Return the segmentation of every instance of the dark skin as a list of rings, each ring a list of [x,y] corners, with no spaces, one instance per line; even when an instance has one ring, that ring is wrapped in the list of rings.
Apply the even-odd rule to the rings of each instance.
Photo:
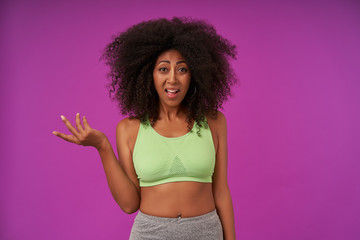
[[[116,138],[120,169],[115,163],[105,171],[107,175],[113,174],[112,179],[108,181],[113,194],[120,206],[129,213],[135,212],[139,209],[144,213],[154,216],[176,218],[180,213],[182,218],[197,216],[211,212],[216,208],[223,226],[224,240],[235,239],[235,233],[233,207],[227,180],[227,133],[225,116],[219,111],[215,119],[207,116],[208,123],[212,134],[216,155],[216,160],[212,183],[193,182],[189,181],[173,182],[147,187],[140,187],[132,159],[132,155],[140,124],[138,119],[125,118],[118,123],[116,131]],[[159,134],[165,137],[177,137],[185,135],[188,131],[185,112],[180,105],[189,87],[191,79],[191,74],[182,55],[177,50],[170,50],[161,54],[158,58],[153,72],[154,84],[159,97],[159,117],[153,128]],[[86,146],[93,146],[98,149],[101,156],[109,153],[109,143],[106,136],[101,132],[90,127],[87,120],[83,118],[84,127],[81,127],[80,116],[76,115],[76,121],[77,131],[66,118],[64,122],[73,135],[67,135],[57,132],[53,133],[67,141]],[[128,192],[127,197],[123,193],[124,189]],[[126,208],[120,205],[132,206]],[[115,171],[125,172],[124,174]]]
[[[215,209],[215,205],[214,198],[212,194],[212,183],[190,182],[191,181],[178,182],[172,182],[149,187],[139,187],[134,167],[131,158],[139,129],[140,121],[135,119],[131,120],[128,117],[124,122],[124,128],[127,129],[128,136],[118,136],[124,138],[128,144],[121,146],[121,140],[119,141],[121,149],[127,149],[128,154],[122,158],[126,159],[125,170],[141,193],[140,210],[144,213],[155,216],[166,217],[177,217],[179,213],[183,217],[189,217],[201,215],[209,212]],[[160,110],[159,118],[153,127],[156,132],[165,137],[177,137],[185,135],[188,131],[185,112],[181,109],[181,103],[189,87],[191,79],[191,75],[184,59],[178,51],[173,50],[165,52],[159,56],[153,72],[154,84],[160,100],[159,106]],[[168,92],[168,90],[173,91],[173,94]],[[123,153],[120,150],[119,154]]]
[[[141,197],[140,210],[144,213],[151,215],[163,217],[177,217],[180,212],[182,217],[189,217],[201,215],[209,212],[215,209],[215,204],[212,189],[212,183],[206,183],[185,181],[183,182],[172,182],[149,187],[140,187]],[[140,122],[137,120],[133,120],[127,119],[127,125],[130,137],[129,148],[131,154],[134,147]],[[173,137],[181,136],[186,134],[188,130],[184,117],[182,125],[178,124],[178,129],[174,130],[177,134],[173,134]],[[157,123],[153,128],[161,135],[166,136],[168,132],[162,130],[161,132],[157,126],[161,124]],[[131,175],[135,171],[129,162],[129,171]],[[167,125],[163,122],[163,128],[166,129]],[[214,141],[215,147],[218,143]],[[169,130],[173,127],[169,125]]]

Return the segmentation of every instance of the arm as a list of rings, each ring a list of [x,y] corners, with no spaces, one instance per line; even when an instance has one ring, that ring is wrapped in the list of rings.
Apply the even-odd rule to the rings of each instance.
[[[218,139],[218,143],[216,155],[216,161],[214,173],[213,178],[213,191],[215,202],[216,208],[223,226],[224,238],[226,240],[236,240],[235,231],[234,214],[232,201],[230,191],[228,186],[227,177],[227,129],[225,116],[219,111],[217,118],[215,122],[216,126]]]
[[[73,135],[69,135],[56,131],[52,133],[65,140],[79,145],[95,147],[99,152],[103,165],[110,190],[115,200],[124,212],[131,214],[139,208],[140,202],[140,190],[133,164],[129,146],[129,140],[133,137],[137,127],[136,123],[123,119],[118,125],[116,131],[117,146],[119,154],[119,162],[114,153],[111,145],[104,133],[90,127],[85,116],[83,116],[83,122],[84,128],[81,123],[79,112],[76,116],[76,130],[72,125],[62,114],[61,117],[67,127]]]
[[[107,138],[98,150],[101,158],[108,183],[110,189],[113,197],[122,210],[127,213],[130,214],[138,210],[140,203],[140,191],[139,186],[135,172],[133,169],[132,160],[128,143],[132,128],[127,127],[128,119],[124,119],[117,124],[116,133],[116,141],[119,159],[119,162],[117,159],[110,143]]]

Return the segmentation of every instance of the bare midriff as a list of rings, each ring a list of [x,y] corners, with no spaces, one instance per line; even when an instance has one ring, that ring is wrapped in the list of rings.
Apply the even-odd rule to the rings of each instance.
[[[215,204],[212,192],[212,183],[193,182],[187,181],[180,182],[173,182],[147,187],[141,187],[141,196],[140,211],[146,214],[154,216],[162,217],[175,218],[180,216],[182,218],[198,216],[211,212],[215,209]]]

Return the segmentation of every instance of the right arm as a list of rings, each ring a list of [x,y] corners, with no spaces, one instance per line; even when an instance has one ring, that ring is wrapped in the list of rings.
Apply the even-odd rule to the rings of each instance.
[[[119,122],[116,129],[116,143],[118,152],[119,162],[117,159],[110,143],[107,138],[98,149],[102,162],[110,190],[114,199],[123,211],[129,214],[133,213],[139,209],[140,203],[140,192],[139,183],[134,168],[129,143],[135,129],[127,118]]]
[[[62,115],[62,120],[73,135],[68,135],[54,130],[53,134],[69,142],[85,146],[92,146],[96,148],[100,155],[110,190],[114,199],[123,211],[130,214],[138,210],[140,205],[140,189],[139,184],[132,160],[130,145],[131,140],[135,140],[138,126],[136,121],[130,121],[127,117],[118,123],[116,130],[116,139],[119,158],[119,162],[117,159],[110,143],[106,135],[99,131],[90,127],[84,115],[83,122],[84,127],[82,127],[79,114],[76,114],[76,125],[77,129],[73,127],[71,123]]]

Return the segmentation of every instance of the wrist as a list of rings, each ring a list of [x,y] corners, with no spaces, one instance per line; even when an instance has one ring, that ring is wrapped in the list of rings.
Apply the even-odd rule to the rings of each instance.
[[[111,148],[109,140],[106,138],[104,138],[100,144],[96,146],[96,149],[100,152],[101,152],[105,151],[109,149],[110,146]]]

